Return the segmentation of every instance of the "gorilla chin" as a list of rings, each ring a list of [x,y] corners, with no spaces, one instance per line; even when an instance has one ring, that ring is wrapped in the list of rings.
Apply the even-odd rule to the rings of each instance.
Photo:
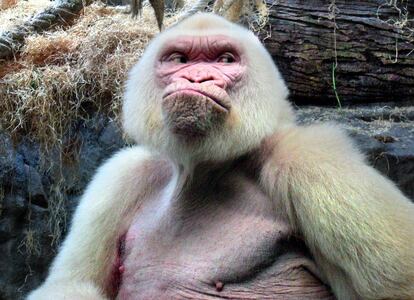
[[[224,101],[220,101],[204,92],[198,90],[188,89],[173,92],[167,95],[163,98],[162,105],[164,120],[170,131],[176,135],[182,140],[186,142],[192,142],[199,141],[207,136],[213,131],[220,128],[224,124],[229,112],[230,106]]]

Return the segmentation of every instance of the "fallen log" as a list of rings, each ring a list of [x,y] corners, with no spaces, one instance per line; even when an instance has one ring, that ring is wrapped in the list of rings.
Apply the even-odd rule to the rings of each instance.
[[[310,1],[292,0],[282,0],[271,4],[268,34],[261,37],[280,69],[290,88],[292,100],[298,104],[330,104],[334,105],[389,101],[398,102],[414,101],[414,23],[413,19],[414,4],[407,4],[411,1],[386,1],[382,0],[354,1],[345,0],[331,1],[314,0]]]
[[[33,33],[40,33],[54,26],[68,23],[74,19],[85,5],[89,4],[93,1],[77,0],[62,0],[35,15],[27,21],[24,24],[6,32],[0,33],[0,60],[12,57],[18,52],[23,45],[26,37]]]

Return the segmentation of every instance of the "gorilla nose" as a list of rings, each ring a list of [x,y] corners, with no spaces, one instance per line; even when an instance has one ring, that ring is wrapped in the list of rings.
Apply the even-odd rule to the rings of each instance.
[[[214,80],[214,77],[210,75],[205,75],[207,76],[189,76],[188,80],[193,83],[201,83]]]
[[[181,78],[186,80],[192,83],[210,83],[224,89],[226,87],[226,83],[224,79],[219,74],[215,74],[215,72],[210,72],[206,70],[194,70],[190,71],[190,70],[184,74],[182,74]]]

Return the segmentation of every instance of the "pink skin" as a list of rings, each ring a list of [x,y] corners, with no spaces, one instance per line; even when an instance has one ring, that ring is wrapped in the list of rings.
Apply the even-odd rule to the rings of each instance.
[[[155,65],[156,75],[156,82],[163,91],[162,102],[164,121],[172,133],[182,138],[187,142],[191,142],[207,136],[213,130],[220,127],[225,121],[230,111],[232,102],[228,93],[243,77],[246,69],[241,45],[230,37],[222,35],[213,35],[209,36],[182,36],[167,42],[161,50]]]
[[[173,195],[164,192],[173,175],[173,166],[167,161],[149,161],[145,169],[137,170],[142,178],[148,179],[142,198],[142,202],[125,234],[120,237],[117,258],[113,268],[115,274],[112,278],[110,299],[127,300],[144,300],[157,299],[164,300],[193,299],[206,300],[229,299],[282,299],[287,300],[334,299],[329,290],[316,276],[318,270],[307,252],[302,240],[295,237],[295,233],[282,212],[276,208],[279,204],[273,202],[263,190],[258,177],[264,161],[267,161],[269,141],[265,141],[262,147],[241,159],[219,163],[205,162],[196,166],[190,178],[183,178]]]
[[[164,98],[177,93],[183,97],[198,94],[208,97],[224,109],[229,110],[231,106],[229,97],[227,93],[234,85],[242,79],[246,69],[241,45],[236,41],[229,37],[224,35],[212,35],[210,36],[183,36],[167,42],[161,51],[155,67],[158,85],[165,89],[163,97]]]

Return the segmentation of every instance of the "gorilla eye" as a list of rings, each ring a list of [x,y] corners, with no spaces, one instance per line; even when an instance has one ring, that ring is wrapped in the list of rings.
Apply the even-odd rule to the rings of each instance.
[[[168,57],[168,61],[181,64],[184,64],[188,62],[188,58],[183,54],[179,53],[173,53]]]
[[[223,54],[218,58],[218,62],[223,63],[234,63],[235,61],[235,57],[230,53],[228,52]]]

